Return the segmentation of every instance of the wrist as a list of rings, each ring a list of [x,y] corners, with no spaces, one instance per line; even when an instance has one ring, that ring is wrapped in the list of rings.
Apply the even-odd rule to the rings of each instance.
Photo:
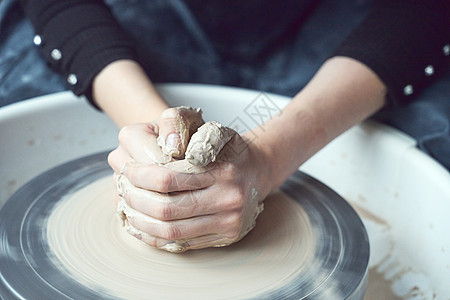
[[[254,142],[260,149],[269,170],[270,184],[276,187],[280,185],[302,164],[328,143],[346,130],[364,120],[383,106],[386,89],[375,73],[361,63],[350,58],[336,57],[326,62],[306,87],[296,95],[281,113],[267,122],[263,126],[255,129],[254,133],[257,137]]]
[[[261,173],[268,178],[266,181],[271,190],[275,190],[307,160],[326,144],[327,138],[327,134],[323,125],[317,117],[307,109],[296,105],[292,105],[287,109],[283,110],[281,114],[276,116],[265,124],[263,128],[256,128],[254,133],[258,137],[252,142],[259,151],[263,164],[263,168],[268,171]]]
[[[274,190],[279,187],[274,182],[273,178],[273,174],[275,173],[276,166],[272,164],[272,162],[268,153],[260,143],[256,140],[250,141],[246,139],[247,134],[243,134],[243,139],[247,141],[247,150],[251,159],[248,160],[248,164],[251,169],[253,169],[254,176],[253,176],[256,189],[257,189],[258,193],[264,197]]]
[[[96,77],[93,82],[93,96],[96,103],[103,111],[111,117],[116,124],[120,127],[134,123],[147,122],[158,118],[160,115],[168,106],[154,88],[152,83],[138,63],[130,60],[119,60],[110,64],[101,71]]]

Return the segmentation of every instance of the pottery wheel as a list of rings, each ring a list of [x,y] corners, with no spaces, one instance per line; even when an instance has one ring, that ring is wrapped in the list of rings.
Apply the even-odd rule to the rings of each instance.
[[[87,189],[95,182],[112,182],[112,172],[106,162],[107,153],[99,153],[67,163],[43,173],[26,184],[13,195],[0,211],[0,293],[6,299],[119,299],[123,298],[134,299],[331,299],[363,299],[366,287],[369,252],[368,237],[360,219],[347,202],[326,186],[299,170],[283,184],[279,193],[292,200],[267,201],[265,210],[258,219],[256,228],[241,241],[228,247],[189,251],[180,255],[152,248],[125,234],[113,234],[113,238],[104,238],[108,231],[120,230],[109,220],[107,224],[97,223],[98,231],[83,227],[89,220],[114,219],[114,209],[109,209],[110,203],[102,205],[108,208],[98,210],[86,208],[90,212],[77,217],[75,213],[68,219],[58,211],[71,210],[71,205],[79,205],[70,196]],[[79,251],[82,258],[74,262],[75,257],[64,250],[66,236],[72,237],[71,252]],[[115,249],[119,258],[112,260],[101,247]],[[136,285],[135,293],[121,293],[120,284],[125,286]],[[141,270],[152,269],[154,276],[142,275]],[[305,251],[302,242],[308,240],[312,251]],[[306,216],[292,222],[296,212],[301,212]],[[285,245],[276,251],[269,241]],[[106,200],[113,191],[108,188],[102,194]],[[97,234],[86,241],[87,231]],[[310,230],[296,230],[295,226],[306,226]],[[78,247],[82,242],[90,246],[84,249]],[[58,218],[61,226],[52,227]],[[135,259],[141,259],[140,266],[136,264]],[[127,247],[136,242],[132,249]],[[75,242],[79,235],[80,242]]]

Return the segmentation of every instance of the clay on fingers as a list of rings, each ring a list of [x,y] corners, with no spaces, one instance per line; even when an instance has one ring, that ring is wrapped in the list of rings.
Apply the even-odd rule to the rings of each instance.
[[[157,141],[158,146],[146,148],[150,157],[157,159],[162,158],[157,163],[174,171],[195,174],[202,173],[212,168],[219,155],[226,154],[221,152],[233,151],[228,148],[224,148],[237,134],[234,130],[223,125],[216,121],[204,122],[201,116],[201,110],[188,107],[179,107],[166,110],[163,114],[162,120],[175,122],[171,124],[161,124],[160,127],[174,125],[180,137],[180,146],[175,149],[166,144],[165,133],[161,131]],[[214,233],[190,239],[183,239],[171,241],[164,245],[156,245],[156,247],[170,252],[180,253],[192,249],[198,249],[210,247],[222,247],[227,246],[242,239],[247,233],[253,229],[256,223],[256,218],[263,209],[263,204],[258,202],[256,192],[251,195],[246,204],[245,210],[255,210],[255,212],[244,217],[239,235],[231,238],[221,234]],[[128,220],[134,214],[138,212],[129,207],[124,198],[127,191],[134,188],[125,176],[121,175],[117,176],[117,189],[121,200],[118,205],[117,211],[122,222],[128,233],[144,241],[151,238],[149,234],[141,231],[131,226]],[[182,159],[175,159],[184,155]]]
[[[233,138],[236,133],[233,129],[227,127],[215,121],[211,121],[202,125],[192,137],[188,145],[185,158],[192,164],[198,166],[205,166],[215,161],[218,155],[225,145]]]
[[[204,122],[201,109],[184,106],[179,106],[181,107],[170,108],[164,111],[160,120],[160,133],[157,140],[158,144],[161,148],[163,153],[174,158],[182,158],[184,155],[189,141],[191,137]],[[178,135],[179,139],[176,146],[169,145],[168,140],[172,134]]]

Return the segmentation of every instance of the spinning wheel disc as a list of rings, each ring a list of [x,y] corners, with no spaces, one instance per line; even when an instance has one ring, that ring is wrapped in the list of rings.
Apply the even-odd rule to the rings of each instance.
[[[101,284],[87,285],[62,267],[48,240],[48,226],[50,217],[58,205],[67,200],[67,196],[90,185],[94,181],[111,175],[111,171],[106,162],[106,153],[99,153],[70,162],[50,170],[35,178],[26,184],[12,196],[0,211],[0,290],[6,299],[23,298],[64,299],[94,299],[103,298],[114,299],[119,297]],[[313,255],[305,262],[281,286],[265,290],[261,293],[240,295],[235,293],[233,298],[276,299],[362,299],[365,293],[369,253],[368,236],[359,218],[350,206],[341,197],[324,185],[311,177],[298,171],[282,185],[281,190],[295,200],[307,214],[315,240]],[[195,288],[187,287],[183,298],[197,297]],[[228,247],[210,250],[219,253],[226,253]],[[166,253],[173,256],[178,254]]]

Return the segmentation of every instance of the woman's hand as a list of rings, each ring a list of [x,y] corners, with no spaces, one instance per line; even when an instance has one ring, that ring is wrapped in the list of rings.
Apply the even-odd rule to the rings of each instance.
[[[117,176],[119,208],[124,214],[124,219],[128,232],[152,246],[175,252],[214,246],[225,246],[237,241],[247,234],[255,225],[256,218],[263,208],[262,202],[271,189],[267,181],[268,169],[261,152],[255,143],[249,143],[235,132],[213,122],[204,124],[193,137],[193,130],[181,130],[201,125],[198,117],[191,111],[176,109],[169,109],[163,113],[159,124],[138,124],[125,127],[120,134],[120,146],[110,154],[109,161]],[[190,138],[190,143],[187,147],[184,160],[174,161],[171,157],[184,151],[186,146],[182,142],[187,134]],[[222,136],[214,138],[217,134]]]
[[[173,251],[227,245],[240,239],[254,226],[256,217],[262,208],[262,201],[269,192],[279,186],[303,163],[329,142],[347,129],[367,118],[383,106],[386,94],[386,87],[371,69],[355,60],[343,57],[334,57],[327,61],[303,90],[298,93],[282,112],[251,132],[256,137],[250,144],[245,136],[234,134],[219,154],[216,161],[207,168],[197,166],[191,163],[185,167],[186,172],[177,172],[164,166],[153,164],[148,149],[157,147],[158,126],[146,124],[127,127],[121,132],[121,142],[119,148],[110,154],[110,164],[118,175],[118,183],[131,233],[151,245]],[[177,132],[173,127],[163,131],[163,121],[159,132]],[[217,149],[221,148],[213,143],[203,143]],[[172,140],[164,133],[165,144]],[[190,157],[189,150],[184,156]],[[158,155],[168,155],[161,151]]]

